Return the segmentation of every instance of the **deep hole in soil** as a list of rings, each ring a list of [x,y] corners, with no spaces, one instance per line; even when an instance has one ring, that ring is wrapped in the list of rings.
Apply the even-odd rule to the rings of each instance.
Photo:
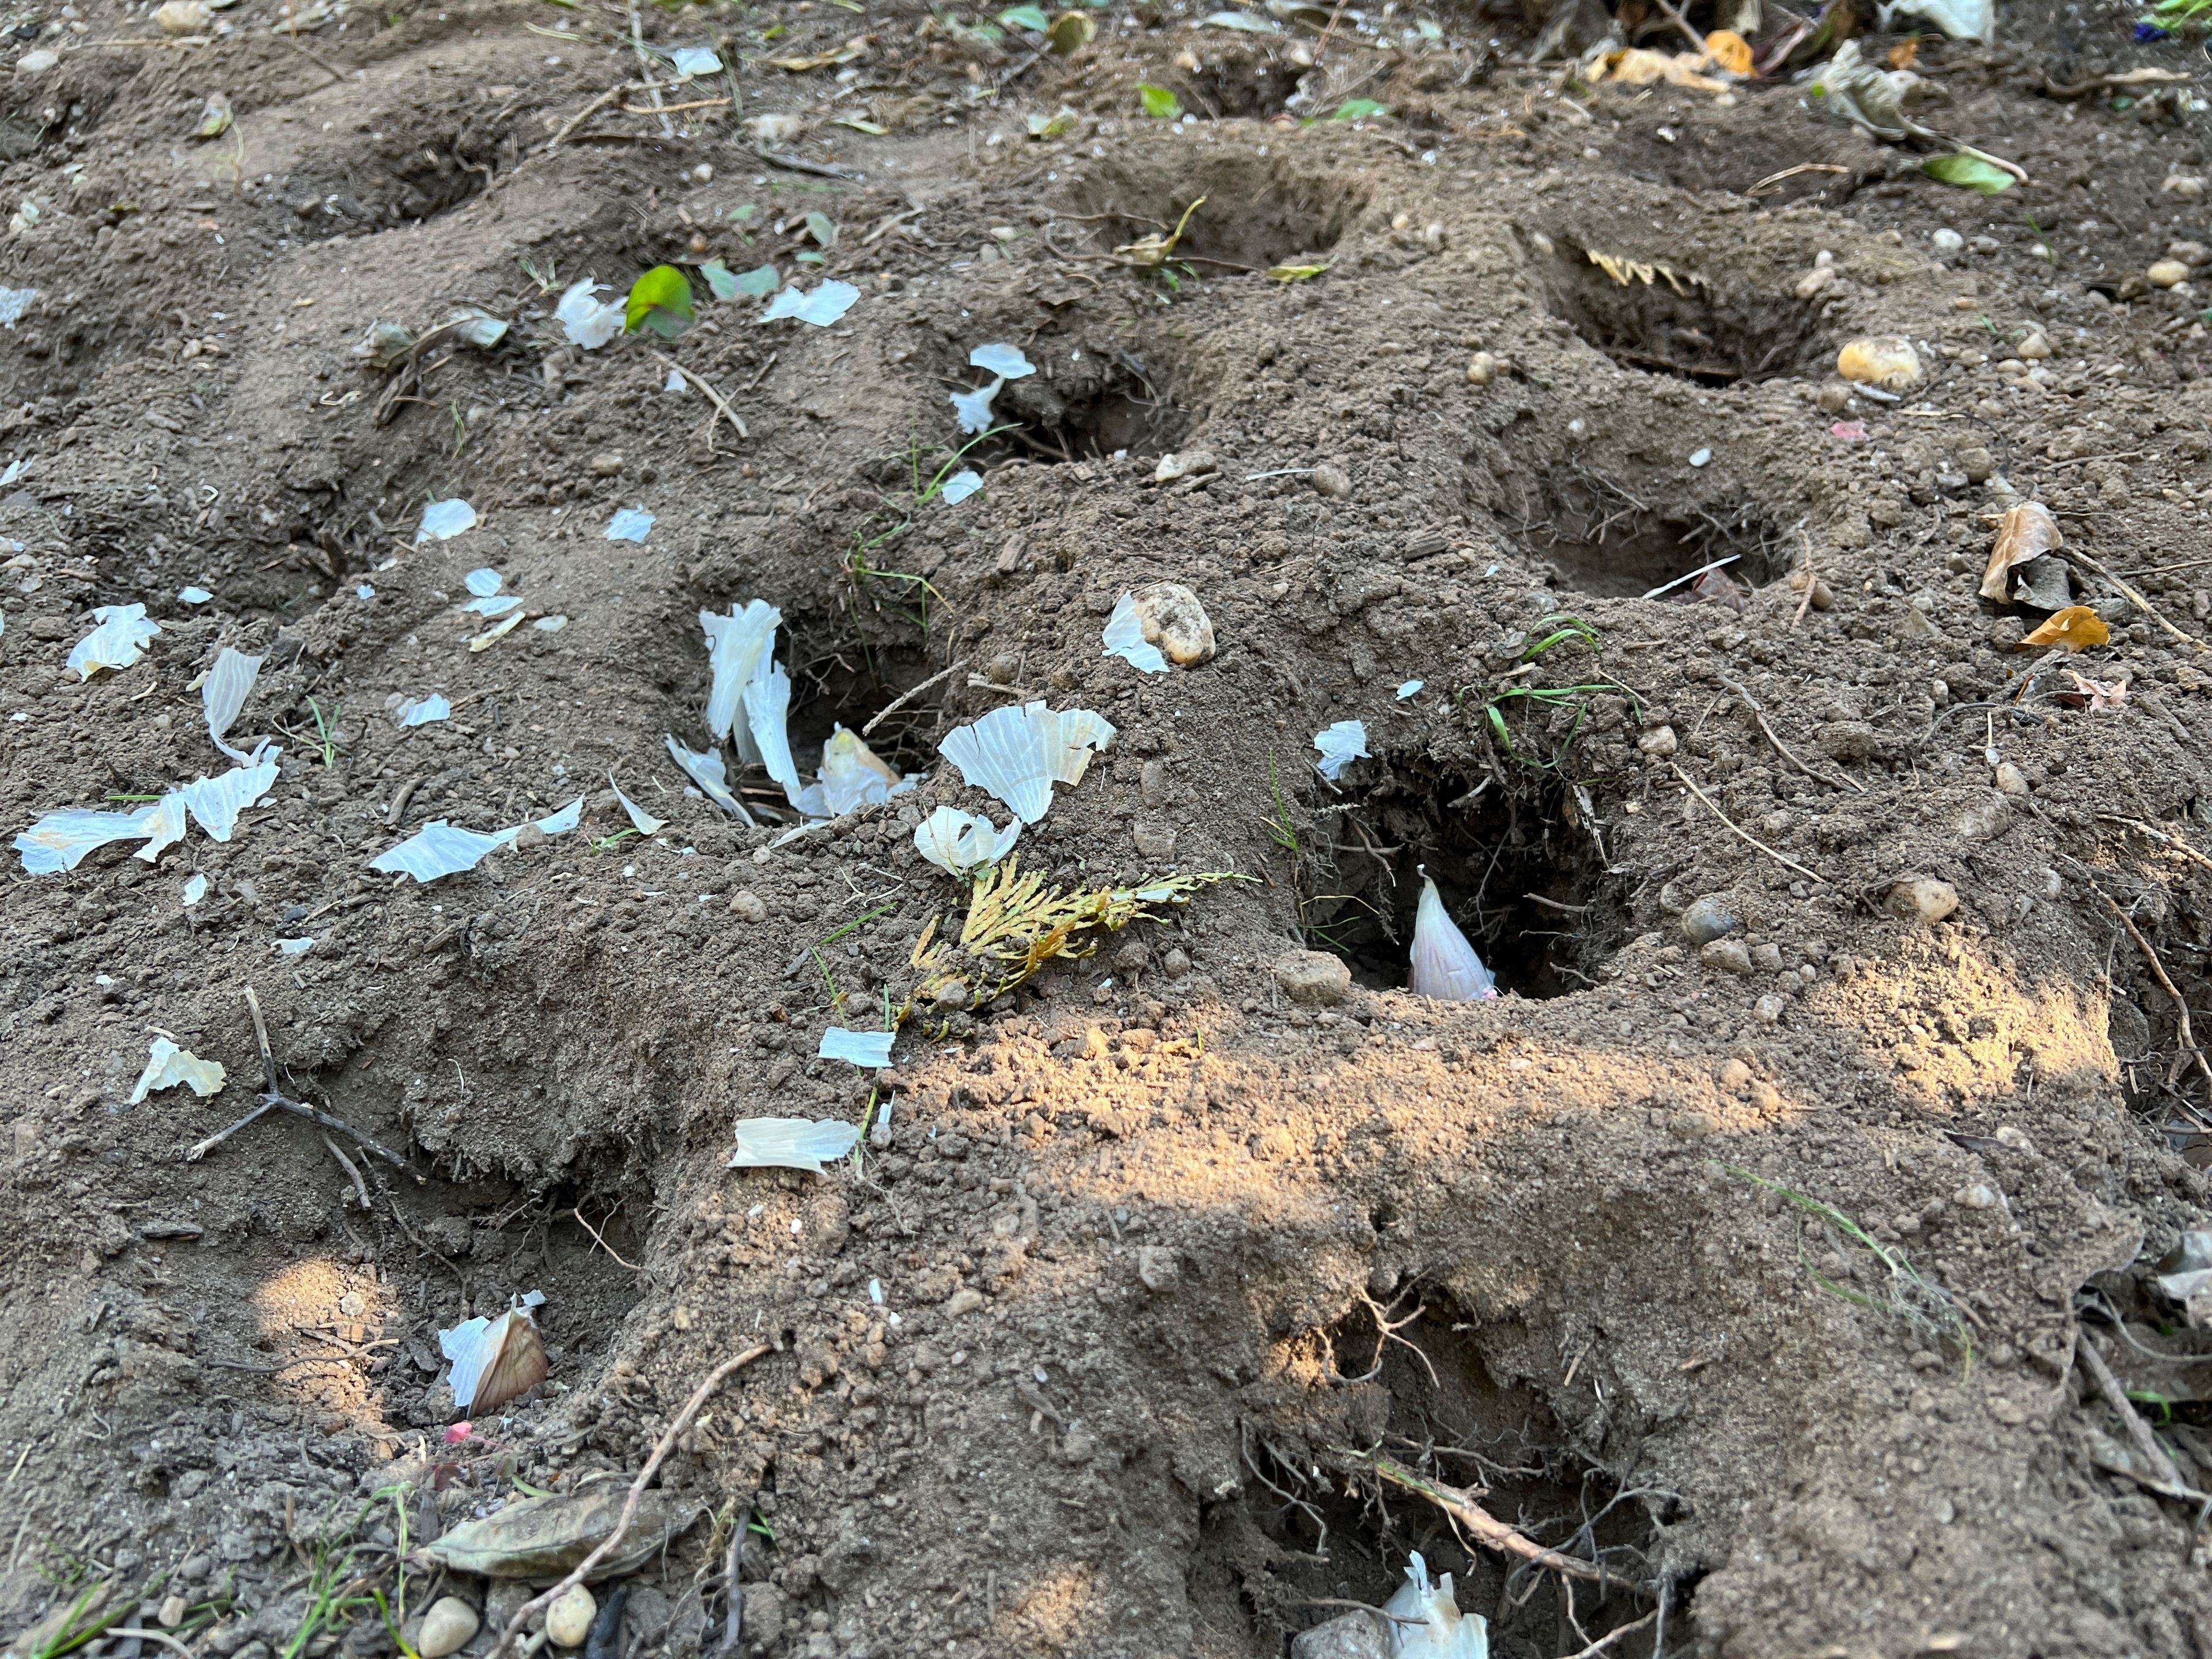
[[[1299,173],[1273,159],[1231,154],[1200,161],[1178,154],[1172,166],[1107,166],[1089,177],[1067,210],[1087,222],[1054,228],[1054,243],[1066,252],[1105,252],[1151,234],[1167,237],[1194,202],[1205,200],[1191,212],[1172,252],[1200,283],[1264,271],[1272,265],[1316,259],[1332,249],[1364,208],[1365,188],[1332,172]]]
[[[1530,519],[1517,526],[1517,538],[1531,556],[1551,562],[1571,588],[1597,598],[1638,598],[1672,583],[1661,602],[1733,605],[1743,599],[1743,590],[1763,586],[1787,574],[1791,560],[1784,530],[1756,503],[1741,501],[1705,506],[1657,501],[1577,465],[1553,475],[1545,483],[1542,519]],[[1714,577],[1680,580],[1719,560],[1729,560]]]
[[[1173,448],[1192,425],[1191,412],[1174,403],[1164,368],[1156,357],[1119,352],[1108,358],[1088,354],[1081,360],[1050,364],[1039,373],[1006,383],[994,401],[993,422],[1012,428],[981,447],[978,457],[986,462],[1020,455],[1056,464],[1109,458],[1121,452],[1139,459],[1157,456]]]
[[[1381,781],[1325,803],[1316,823],[1316,890],[1303,901],[1303,922],[1313,946],[1343,957],[1358,981],[1375,989],[1407,986],[1415,912],[1422,889],[1421,866],[1436,882],[1447,908],[1494,975],[1498,989],[1535,999],[1560,995],[1593,984],[1593,969],[1627,936],[1630,923],[1620,893],[1563,787],[1516,797],[1492,783],[1413,757],[1359,762],[1379,771]]]
[[[1330,1600],[1381,1605],[1404,1583],[1409,1553],[1420,1552],[1432,1577],[1450,1572],[1459,1607],[1488,1620],[1491,1652],[1548,1656],[1580,1653],[1591,1642],[1650,1613],[1649,1545],[1677,1502],[1673,1494],[1628,1486],[1571,1445],[1572,1437],[1534,1394],[1493,1379],[1468,1316],[1441,1290],[1405,1290],[1390,1307],[1363,1307],[1316,1339],[1317,1357],[1340,1380],[1334,1388],[1361,1444],[1420,1476],[1479,1494],[1480,1505],[1538,1542],[1607,1569],[1611,1583],[1577,1582],[1571,1610],[1559,1577],[1490,1550],[1468,1553],[1443,1508],[1404,1487],[1363,1476],[1316,1477],[1314,1459],[1247,1425],[1242,1449],[1247,1470],[1245,1515],[1272,1545],[1268,1583],[1247,1588],[1255,1607],[1273,1606],[1288,1632],[1307,1630],[1344,1614]],[[1669,1649],[1689,1632],[1678,1589],[1669,1607]],[[1609,1651],[1634,1656],[1651,1652],[1650,1628],[1626,1637]],[[1386,1340],[1379,1321],[1406,1322]]]
[[[1720,285],[1707,277],[1652,263],[1637,263],[1610,251],[1589,249],[1562,240],[1543,261],[1551,310],[1589,344],[1626,367],[1713,386],[1789,376],[1811,366],[1821,353],[1807,309],[1773,300],[1749,286]]]

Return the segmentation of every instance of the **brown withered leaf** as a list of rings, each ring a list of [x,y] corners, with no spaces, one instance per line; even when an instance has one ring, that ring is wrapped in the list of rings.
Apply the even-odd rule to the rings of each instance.
[[[2002,521],[1980,586],[1980,596],[2002,604],[2009,601],[2009,574],[2014,567],[2064,547],[2063,536],[2054,516],[2041,503],[2027,502],[2009,508]]]
[[[2018,648],[2039,647],[2059,645],[2075,652],[2109,642],[2110,634],[2106,624],[2090,607],[2074,605],[2053,614],[2045,623],[2026,635]]]

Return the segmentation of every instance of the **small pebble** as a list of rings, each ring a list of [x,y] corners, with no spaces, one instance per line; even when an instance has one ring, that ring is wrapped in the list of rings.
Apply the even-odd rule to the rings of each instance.
[[[934,1000],[939,1009],[949,1012],[956,1012],[967,1008],[972,995],[969,987],[963,981],[954,980],[939,988],[934,994]]]
[[[1923,374],[1919,357],[1911,341],[1903,336],[1864,337],[1849,342],[1838,352],[1836,371],[1846,380],[1900,391],[1918,385]]]
[[[588,468],[594,477],[611,477],[620,474],[625,464],[625,458],[619,452],[602,452],[592,456]]]
[[[1749,951],[1741,941],[1731,939],[1716,939],[1705,945],[1700,951],[1700,959],[1710,969],[1741,975],[1748,975],[1753,970]]]
[[[1999,791],[2008,797],[2024,798],[2031,794],[2030,787],[2024,775],[2012,762],[2002,762],[1994,770],[1994,781]]]
[[[1662,725],[1641,733],[1638,739],[1638,747],[1644,754],[1662,759],[1668,758],[1679,751],[1679,741],[1671,726]]]
[[[164,1629],[173,1630],[182,1623],[189,1610],[189,1605],[183,1595],[171,1594],[161,1604],[156,1616],[157,1621]]]
[[[1765,943],[1752,948],[1751,955],[1753,966],[1764,972],[1779,973],[1784,966],[1779,946],[1772,943]]]
[[[2039,328],[2033,331],[2014,347],[2015,356],[2021,360],[2032,362],[2047,359],[2053,355],[2052,349],[2046,337]]]
[[[434,1603],[424,1616],[415,1646],[422,1659],[444,1659],[460,1650],[476,1632],[480,1624],[477,1608],[459,1597],[448,1595]]]
[[[1191,970],[1191,961],[1186,951],[1178,946],[1170,948],[1163,959],[1163,967],[1170,978],[1180,979],[1187,975]]]
[[[1755,1015],[1763,1023],[1771,1024],[1778,1023],[1788,1006],[1786,998],[1778,994],[1769,994],[1759,998],[1754,1006]]]
[[[1489,351],[1476,351],[1471,358],[1466,374],[1468,382],[1480,386],[1487,386],[1496,378],[1498,366],[1497,358]]]
[[[1352,481],[1342,469],[1331,463],[1322,463],[1316,467],[1312,475],[1313,488],[1319,495],[1335,499],[1348,497],[1352,489]]]
[[[2179,260],[2168,258],[2154,262],[2146,271],[2147,278],[2152,285],[2163,289],[2171,289],[2185,281],[2189,275],[2189,267]]]
[[[1681,931],[1692,944],[1702,946],[1736,931],[1742,924],[1727,898],[1714,894],[1697,898],[1684,909],[1680,921]]]
[[[1898,883],[1888,894],[1884,904],[1889,914],[1900,920],[1930,927],[1951,915],[1959,908],[1960,896],[1954,884],[1936,878],[1921,877]]]
[[[757,923],[764,921],[769,914],[763,900],[750,890],[742,890],[733,894],[729,904],[730,913],[746,923]]]
[[[1939,252],[1950,253],[1960,251],[1964,246],[1964,238],[1956,231],[1945,228],[1932,232],[1929,239],[1932,246]]]
[[[1964,1208],[1974,1210],[1987,1210],[1997,1207],[2002,1200],[1993,1188],[1984,1183],[1973,1183],[1962,1188],[1954,1194],[1954,1201]]]
[[[587,1588],[579,1583],[569,1589],[550,1604],[545,1613],[545,1628],[551,1643],[566,1649],[581,1646],[589,1634],[591,1624],[598,1610],[597,1600]]]

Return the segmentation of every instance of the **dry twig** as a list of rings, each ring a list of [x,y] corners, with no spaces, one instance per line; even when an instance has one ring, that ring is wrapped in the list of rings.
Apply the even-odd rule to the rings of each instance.
[[[405,1161],[342,1120],[283,1094],[263,1015],[252,987],[243,988],[243,994],[250,1009],[258,1048],[264,1065],[266,1086],[256,1108],[238,1121],[187,1150],[185,1161],[193,1162],[272,1109],[282,1109],[346,1134],[367,1150],[398,1168],[406,1169]]]
[[[325,1145],[352,1180],[361,1208],[365,1213],[371,1209],[371,1200],[365,1181],[360,1170],[326,1133],[321,1136]]]
[[[592,100],[555,132],[541,150],[541,154],[549,152],[561,144],[580,125],[596,113],[629,92],[638,89],[638,82],[624,82],[608,88]]]
[[[702,377],[669,356],[656,350],[652,353],[654,358],[677,372],[690,385],[695,386],[707,396],[714,406],[717,414],[709,417],[704,435],[711,453],[715,422],[718,418],[726,418],[741,439],[749,438],[749,431],[743,421],[725,398]]]
[[[1638,1620],[1620,1626],[1601,1637],[1571,1656],[1567,1659],[1591,1659],[1610,1649],[1615,1643],[1651,1624],[1658,1619],[1662,1609],[1655,1607],[1652,1611]]]
[[[2144,1459],[2155,1478],[2172,1488],[2175,1496],[2191,1493],[2191,1490],[2130,1401],[2093,1341],[2083,1340],[2076,1344],[2075,1353],[2102,1396],[2118,1416],[2137,1454]]]
[[[1479,1505],[1473,1492],[1427,1479],[1385,1457],[1346,1453],[1348,1457],[1370,1468],[1385,1480],[1428,1498],[1482,1544],[1499,1553],[1515,1555],[1537,1566],[1590,1582],[1608,1584],[1618,1583],[1649,1597],[1650,1589],[1608,1571],[1600,1565],[1539,1545]]]
[[[2172,1001],[2176,1012],[2178,1042],[2182,1051],[2192,1057],[2209,1086],[2212,1086],[2212,1066],[2195,1041],[2189,1008],[2150,943],[2126,912],[2090,875],[2089,885],[2107,905],[2139,949],[2162,988]],[[2087,873],[2087,868],[2069,859]]]
[[[2077,549],[2068,547],[2064,556],[2109,580],[2136,610],[2159,625],[2168,635],[2201,653],[2212,652],[2212,646],[2179,629],[2154,607],[2135,588],[2097,560]]]
[[[1722,823],[1741,839],[1784,866],[1823,884],[1828,884],[1825,878],[1767,846],[1740,828],[1703,792],[1678,763],[1670,761],[1669,765],[1678,776],[1698,799],[1706,805]]]
[[[1778,752],[1805,775],[1832,786],[1840,783],[1858,793],[1865,793],[1864,787],[1840,772],[1833,778],[1816,771],[1788,749],[1769,723],[1760,705],[1747,690],[1723,675],[1722,684],[1738,696],[1752,711],[1760,729]]]
[[[683,1431],[710,1395],[726,1378],[773,1351],[768,1344],[759,1344],[720,1364],[697,1388],[659,1438],[648,1459],[629,1486],[622,1511],[608,1536],[561,1581],[516,1610],[485,1659],[502,1659],[528,1620],[586,1580],[593,1569],[617,1548],[634,1520],[646,1489]]]
[[[884,720],[926,690],[943,680],[965,665],[966,658],[956,661],[945,669],[913,686],[880,710],[861,728],[860,735],[864,738],[871,734]]]

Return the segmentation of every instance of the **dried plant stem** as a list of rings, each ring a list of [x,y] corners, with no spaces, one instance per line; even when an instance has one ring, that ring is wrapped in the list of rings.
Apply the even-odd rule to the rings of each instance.
[[[2082,1340],[2076,1344],[2076,1355],[2107,1404],[2117,1413],[2137,1453],[2145,1459],[2154,1475],[2179,1494],[2191,1491],[2136,1408],[2093,1341]]]
[[[944,680],[965,665],[966,660],[964,657],[906,690],[872,717],[860,731],[860,735],[864,738],[871,734],[883,720],[923,691]]]
[[[1620,1584],[1648,1596],[1650,1589],[1608,1572],[1594,1562],[1564,1554],[1534,1542],[1482,1508],[1469,1492],[1423,1477],[1385,1457],[1350,1455],[1386,1480],[1430,1499],[1484,1545],[1500,1553],[1516,1555],[1533,1565],[1571,1577],[1603,1584]]]
[[[659,1438],[648,1459],[629,1486],[621,1514],[610,1534],[562,1580],[526,1603],[514,1614],[486,1659],[501,1659],[528,1620],[586,1579],[593,1569],[617,1549],[634,1520],[646,1489],[682,1431],[724,1379],[773,1351],[769,1345],[760,1344],[720,1363],[696,1389]]]
[[[2178,628],[2154,606],[2134,587],[2094,557],[2070,546],[2065,551],[2064,557],[2083,565],[2112,582],[2136,610],[2156,623],[2171,637],[2200,653],[2212,652],[2212,646]]]
[[[2190,1012],[2187,1006],[2150,943],[2120,905],[2092,880],[2089,884],[2107,905],[2139,949],[2162,988],[2175,1006],[2179,1044],[2194,1060],[2209,1087],[2212,1087],[2212,1066],[2195,1041]]]
[[[364,1149],[401,1170],[407,1167],[404,1160],[341,1119],[283,1094],[264,1021],[255,991],[249,986],[242,989],[250,1011],[264,1073],[265,1087],[259,1105],[239,1120],[186,1151],[185,1161],[192,1163],[272,1109],[282,1109],[353,1139]]]
[[[326,1133],[322,1137],[325,1145],[352,1180],[362,1209],[366,1213],[371,1207],[371,1199],[364,1179],[360,1170]]]
[[[1761,842],[1735,824],[1698,787],[1678,763],[1669,761],[1670,767],[1693,794],[1711,810],[1722,823],[1746,842],[1782,865],[1825,885],[1828,884],[1825,878]]]
[[[1659,1618],[1662,1609],[1656,1607],[1652,1611],[1638,1620],[1620,1626],[1595,1640],[1567,1659],[1592,1659],[1613,1647],[1615,1643],[1651,1624]]]
[[[688,384],[695,386],[708,398],[714,406],[717,416],[709,418],[705,435],[711,453],[715,418],[726,418],[741,439],[749,438],[749,432],[744,422],[723,397],[702,377],[664,354],[654,350],[653,357],[675,370]]]
[[[540,153],[549,152],[561,144],[579,127],[593,115],[629,92],[638,89],[640,82],[623,82],[608,88],[588,103],[557,131],[546,143]]]
[[[1767,720],[1762,708],[1747,690],[1738,683],[1723,677],[1722,683],[1742,699],[1753,714],[1757,724],[1777,751],[1807,775],[1832,785],[1843,784],[1857,793],[1865,793],[1865,787],[1840,771],[1834,778],[1816,771],[1792,752],[1782,741]]]

